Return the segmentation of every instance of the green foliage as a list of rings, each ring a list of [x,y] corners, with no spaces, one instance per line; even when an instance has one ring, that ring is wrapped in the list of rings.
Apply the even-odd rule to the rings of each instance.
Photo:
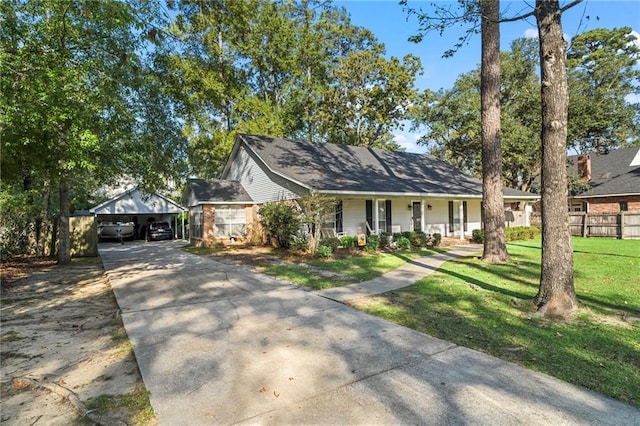
[[[238,133],[248,133],[299,138],[318,142],[331,140],[336,142],[398,149],[389,133],[404,117],[404,107],[410,105],[415,95],[414,80],[421,67],[418,58],[410,55],[402,59],[386,57],[384,48],[368,30],[353,25],[344,10],[327,2],[269,2],[257,0],[237,0],[212,4],[205,2],[186,1],[178,3],[174,26],[169,29],[181,40],[165,50],[164,62],[167,66],[167,78],[185,116],[185,132],[188,136],[191,148],[189,154],[196,174],[213,177],[219,174],[230,150],[229,136]]]
[[[335,237],[327,237],[329,238],[324,238],[320,240],[319,246],[323,246],[328,247],[334,252],[341,246],[341,241],[339,238]]]
[[[347,249],[355,248],[357,246],[357,242],[358,240],[356,236],[345,235],[341,237],[340,238],[340,245],[343,247]]]
[[[333,251],[331,247],[320,245],[317,249],[314,255],[315,257],[320,258],[328,258],[332,256]]]
[[[291,240],[290,246],[290,250],[299,252],[303,252],[307,250],[308,250],[309,246],[308,240],[307,240],[306,236],[304,236],[294,235]]]
[[[29,199],[28,193],[13,193],[7,192],[4,188],[0,192],[0,217],[2,217],[2,224],[0,227],[0,252],[3,255],[13,255],[34,252],[35,248],[31,246],[32,242],[28,239],[28,234],[33,232],[34,219],[37,214],[37,209]]]
[[[518,39],[512,43],[510,52],[501,52],[501,117],[502,127],[501,140],[503,147],[503,173],[505,186],[528,190],[539,174],[540,160],[539,145],[531,141],[540,141],[540,90],[536,69],[538,62],[538,49],[535,39]],[[451,89],[437,92],[426,91],[411,113],[415,128],[425,132],[420,142],[429,147],[430,153],[478,177],[482,176],[481,153],[480,68],[460,75]]]
[[[385,232],[381,232],[379,235],[379,247],[382,251],[390,246],[391,239],[394,237]]]
[[[314,194],[305,196],[297,200],[300,211],[301,222],[308,228],[307,237],[309,244],[310,253],[313,254],[319,244],[322,228],[329,218],[335,214],[336,198],[321,194]]]
[[[577,153],[605,152],[609,149],[640,141],[640,103],[637,99],[638,91],[637,83],[640,78],[638,63],[640,59],[640,47],[630,27],[610,29],[599,28],[578,35],[572,38],[567,54],[567,62],[569,93],[569,106],[568,143]]]
[[[527,227],[524,226],[520,227],[513,227],[505,228],[506,236],[506,241],[511,242],[511,241],[530,240],[540,236],[540,228],[536,227]],[[472,241],[476,243],[484,243],[484,230],[478,229],[472,230]]]
[[[266,204],[260,207],[259,212],[261,219],[261,224],[263,229],[268,237],[276,239],[279,247],[286,249],[290,248],[294,237],[300,229],[302,224],[300,216],[294,203],[285,201]]]
[[[433,247],[437,247],[440,245],[442,238],[441,234],[439,233],[434,233],[433,235],[432,233],[431,244]]]
[[[380,239],[378,235],[374,234],[371,234],[366,237],[366,244],[364,248],[365,251],[370,252],[374,252],[379,250],[380,243]]]
[[[396,242],[396,247],[403,250],[407,250],[411,248],[411,243],[409,239],[403,236],[399,238],[398,238]]]

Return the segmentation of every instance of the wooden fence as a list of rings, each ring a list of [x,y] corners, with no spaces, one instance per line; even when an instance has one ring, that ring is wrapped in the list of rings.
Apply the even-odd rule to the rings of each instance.
[[[607,214],[600,214],[579,212],[569,213],[569,224],[571,235],[585,237],[605,237],[627,239],[640,239],[640,212],[626,212]],[[536,214],[532,216],[532,225],[540,226],[540,215]]]

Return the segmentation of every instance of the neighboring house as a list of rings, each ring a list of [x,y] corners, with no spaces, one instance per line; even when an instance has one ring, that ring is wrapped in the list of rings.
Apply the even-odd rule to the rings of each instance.
[[[606,213],[618,213],[626,211],[640,211],[640,147],[634,147],[609,151],[607,154],[594,153],[586,155],[568,157],[568,174],[584,184],[584,189],[575,195],[569,197],[569,209],[573,212]]]
[[[110,223],[133,223],[135,227],[135,233],[137,238],[144,238],[144,234],[145,226],[150,222],[170,222],[177,237],[177,231],[180,227],[184,228],[184,220],[178,223],[178,216],[186,210],[183,207],[169,198],[157,193],[151,194],[147,194],[136,188],[132,188],[90,209],[89,212],[97,218],[98,225]]]
[[[324,225],[337,235],[388,232],[420,231],[430,234],[439,233],[443,236],[463,239],[470,236],[473,230],[481,228],[482,183],[443,161],[427,155],[389,151],[371,148],[322,143],[301,142],[261,136],[239,135],[219,181],[211,182],[210,204],[221,206],[241,206],[247,211],[250,201],[256,205],[301,197],[312,193],[329,194],[338,200],[336,210]],[[504,189],[505,204],[516,206],[523,211],[527,202],[539,199],[538,195],[512,189]],[[193,220],[205,205],[205,196],[193,196],[189,204]],[[199,225],[216,233],[214,238],[219,241],[229,240],[224,233],[218,235],[207,222],[208,218],[203,215]],[[195,188],[192,181],[185,193],[186,199],[206,182],[197,180]],[[246,225],[254,223],[246,214]],[[218,195],[215,186],[222,190]]]

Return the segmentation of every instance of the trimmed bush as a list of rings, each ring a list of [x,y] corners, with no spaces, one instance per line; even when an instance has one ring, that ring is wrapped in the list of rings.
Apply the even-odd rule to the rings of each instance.
[[[432,246],[434,247],[438,247],[440,244],[442,239],[442,235],[439,233],[434,233],[432,236]]]
[[[412,231],[414,232],[410,232],[410,236],[409,237],[410,243],[413,248],[421,248],[426,247],[427,243],[427,237],[425,233],[424,232],[416,231]]]
[[[532,239],[540,235],[540,228],[536,227],[526,227],[517,227],[505,228],[505,237],[507,242],[516,241],[527,240]],[[472,231],[472,241],[476,243],[484,243],[484,230],[477,229]]]
[[[366,245],[364,248],[365,251],[372,252],[378,251],[379,247],[379,239],[378,235],[372,234],[367,236],[366,241]]]
[[[323,246],[331,248],[332,252],[335,252],[341,244],[341,240],[339,238],[335,237],[329,237],[323,239],[319,242],[319,246]]]
[[[353,248],[357,246],[357,237],[355,236],[345,235],[340,238],[340,240],[341,246],[345,248],[345,249],[349,249]]]
[[[405,237],[400,237],[396,242],[396,247],[400,249],[407,250],[411,248],[411,243],[409,239]]]
[[[258,211],[261,217],[261,225],[268,237],[272,237],[276,239],[279,247],[289,250],[293,238],[297,233],[301,226],[301,222],[300,217],[294,205],[289,202],[276,202],[263,205]]]
[[[320,245],[317,249],[314,256],[318,258],[327,258],[331,257],[332,253],[332,251],[331,247]]]

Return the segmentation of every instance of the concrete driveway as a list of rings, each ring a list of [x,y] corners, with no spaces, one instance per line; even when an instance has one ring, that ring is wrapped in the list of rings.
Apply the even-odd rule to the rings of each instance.
[[[183,252],[180,240],[150,243],[100,244],[100,251],[147,389],[151,392],[151,402],[161,425],[236,424],[519,424],[537,425],[562,424],[640,424],[640,410],[553,378],[453,344],[387,322],[267,276]]]

